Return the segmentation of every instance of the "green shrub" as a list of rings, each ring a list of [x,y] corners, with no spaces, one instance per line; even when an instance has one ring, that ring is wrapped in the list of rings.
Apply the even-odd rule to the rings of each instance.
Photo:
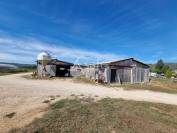
[[[171,78],[173,73],[172,70],[168,69],[165,74],[165,75],[167,78]]]

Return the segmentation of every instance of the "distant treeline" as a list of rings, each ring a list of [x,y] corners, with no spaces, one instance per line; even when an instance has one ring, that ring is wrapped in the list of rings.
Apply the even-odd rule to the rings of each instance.
[[[172,70],[177,70],[177,63],[163,63],[168,66],[170,66],[168,67]],[[149,64],[149,65],[152,71],[154,69],[156,64]]]

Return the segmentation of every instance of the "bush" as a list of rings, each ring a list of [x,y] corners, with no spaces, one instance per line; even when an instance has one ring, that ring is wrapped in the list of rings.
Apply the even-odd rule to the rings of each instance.
[[[173,73],[172,70],[168,69],[165,74],[165,75],[167,78],[171,78]]]
[[[37,72],[33,72],[31,75],[32,77],[36,77],[37,76]]]

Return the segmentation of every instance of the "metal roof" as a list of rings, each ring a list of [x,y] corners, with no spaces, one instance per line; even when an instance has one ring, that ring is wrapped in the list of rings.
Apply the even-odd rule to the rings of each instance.
[[[127,60],[131,60],[141,64],[147,67],[148,67],[150,66],[144,63],[134,59],[135,58],[129,58],[120,60],[115,61],[105,62],[102,63],[89,65],[90,66],[104,65],[114,66],[125,67],[133,67],[129,65],[117,65],[119,64],[115,65],[117,63],[119,63]]]
[[[73,66],[75,64],[67,62],[56,59],[54,59],[49,62],[50,65],[54,65],[67,66]]]
[[[106,63],[102,63],[105,64],[111,64],[109,65],[116,63],[122,62],[127,60],[131,60],[141,64],[148,67],[150,66],[144,63],[134,59],[135,58],[126,58],[128,59],[124,59],[110,62]]]

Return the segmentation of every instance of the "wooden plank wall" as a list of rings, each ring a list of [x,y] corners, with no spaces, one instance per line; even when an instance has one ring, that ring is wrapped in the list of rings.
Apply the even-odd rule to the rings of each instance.
[[[131,69],[129,68],[120,68],[122,69],[117,69],[117,77],[116,81],[122,83],[126,83],[131,82]]]
[[[149,68],[145,68],[139,67],[136,66],[131,68],[132,67],[122,67],[122,68],[114,66],[102,68],[89,67],[84,69],[84,75],[88,78],[96,80],[101,80],[103,82],[110,83],[111,77],[111,69],[116,69],[116,74],[115,81],[118,83],[137,83],[148,82],[149,80]]]
[[[133,77],[133,83],[139,83],[144,82],[148,82],[149,78],[149,69],[147,68],[134,67],[132,70],[134,71],[132,71]]]

